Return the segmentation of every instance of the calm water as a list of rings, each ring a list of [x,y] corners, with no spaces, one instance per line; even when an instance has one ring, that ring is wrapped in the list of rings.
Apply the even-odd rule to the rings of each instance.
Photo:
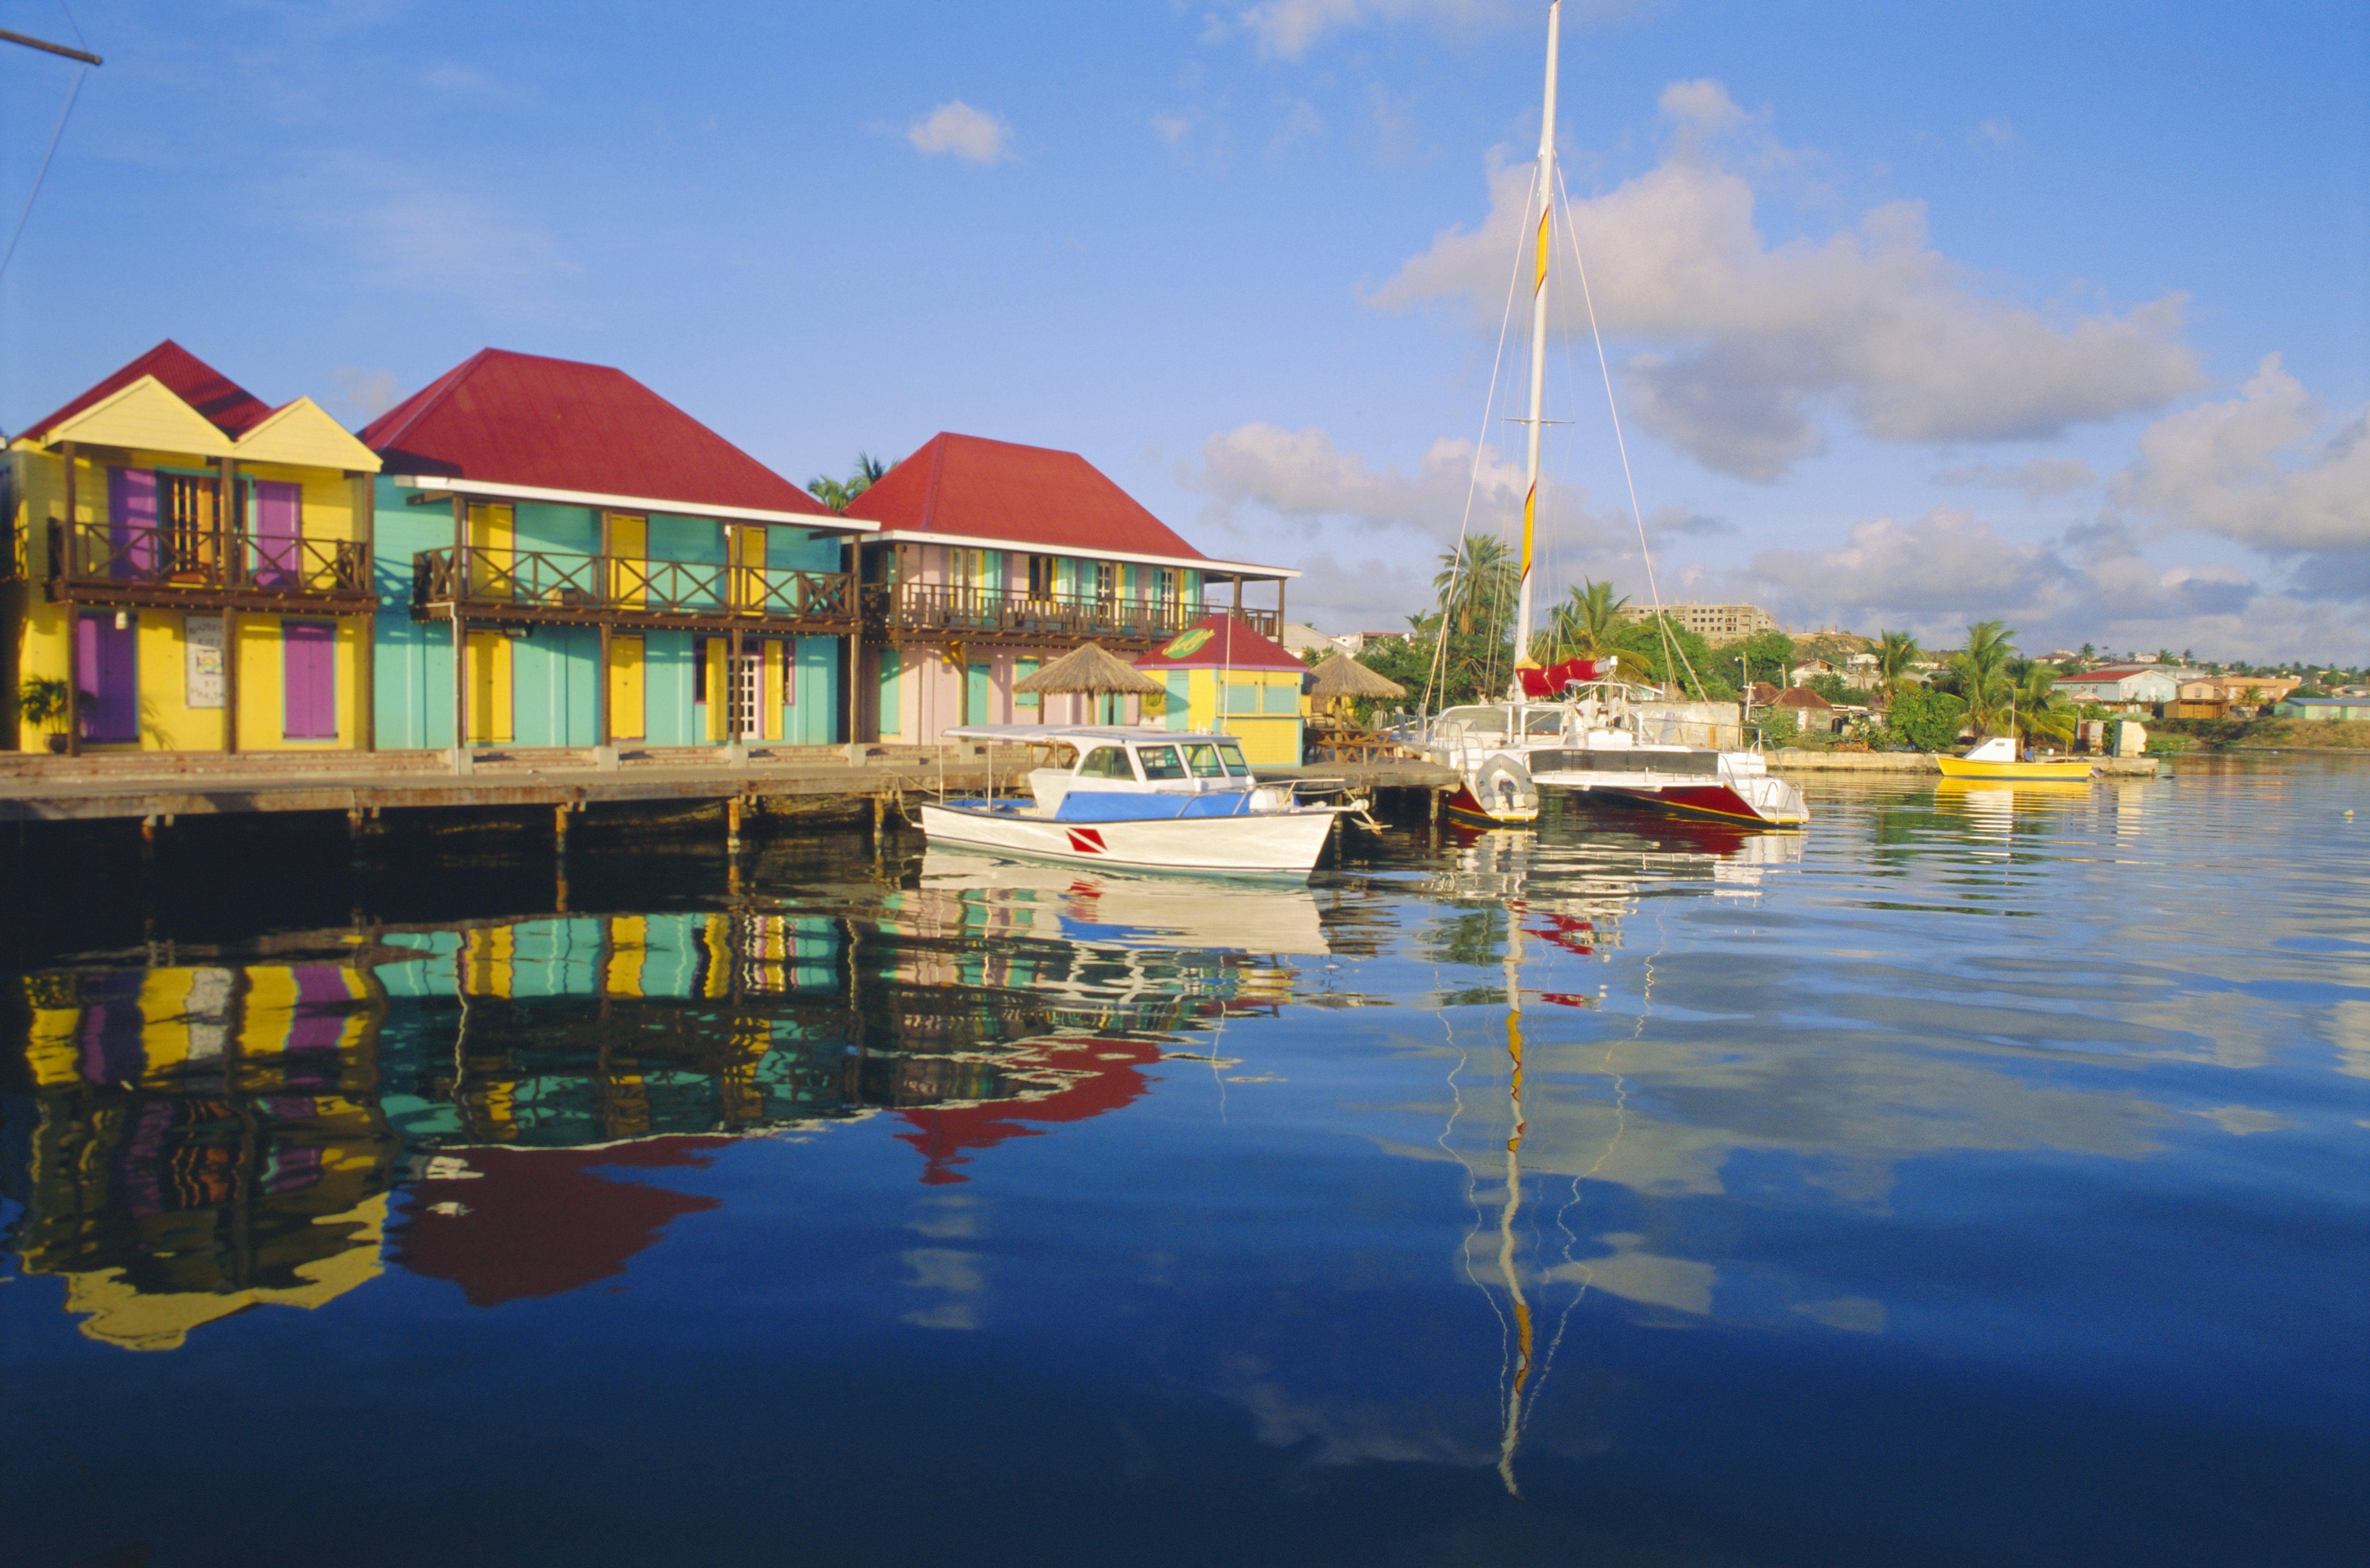
[[[1814,787],[1808,835],[1753,838],[1555,809],[1537,836],[1366,840],[1306,890],[1082,876],[846,842],[769,849],[730,885],[721,858],[679,848],[578,854],[564,915],[547,854],[443,862],[407,851],[369,874],[160,866],[147,892],[118,865],[0,979],[0,1332],[6,1553],[10,1563],[1616,1563],[1631,1564],[2361,1563],[2370,1543],[2370,765],[2313,761],[2188,765],[2173,779],[2082,788]]]

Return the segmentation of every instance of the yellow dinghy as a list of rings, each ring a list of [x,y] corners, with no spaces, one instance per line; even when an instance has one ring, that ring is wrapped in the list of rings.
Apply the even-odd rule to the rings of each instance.
[[[1997,736],[1977,745],[1962,757],[1936,754],[1935,760],[1944,777],[1955,779],[2041,783],[2083,783],[2097,775],[2096,764],[2086,759],[2065,759],[2033,761],[2019,761],[2012,739]]]

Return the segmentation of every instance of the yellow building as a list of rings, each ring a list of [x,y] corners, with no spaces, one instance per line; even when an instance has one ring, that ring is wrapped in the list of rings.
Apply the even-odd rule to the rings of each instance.
[[[1168,729],[1224,733],[1238,737],[1245,758],[1253,764],[1297,766],[1303,760],[1302,689],[1309,670],[1300,659],[1237,617],[1219,612],[1206,616],[1134,663],[1136,669],[1166,682],[1164,696],[1144,698],[1145,718],[1164,717]]]
[[[20,717],[0,740],[13,749],[267,750],[371,747],[372,482],[380,460],[308,398],[270,408],[168,339],[11,440],[3,491],[14,546],[0,600],[0,687],[23,700],[52,682],[64,710],[46,723]]]

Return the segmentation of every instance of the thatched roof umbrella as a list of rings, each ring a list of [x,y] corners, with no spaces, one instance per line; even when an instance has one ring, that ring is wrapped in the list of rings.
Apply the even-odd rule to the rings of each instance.
[[[1376,700],[1398,699],[1407,695],[1407,690],[1351,658],[1346,652],[1337,651],[1316,667],[1310,695],[1320,702],[1348,699]]]
[[[1146,694],[1166,692],[1165,683],[1141,672],[1091,641],[1015,683],[1013,690],[1018,693]]]

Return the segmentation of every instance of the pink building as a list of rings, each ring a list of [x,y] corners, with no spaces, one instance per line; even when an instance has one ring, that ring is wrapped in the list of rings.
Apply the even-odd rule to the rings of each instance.
[[[879,526],[860,550],[866,637],[858,684],[858,737],[908,744],[934,744],[949,727],[969,723],[1137,723],[1143,715],[1135,700],[1049,697],[1041,701],[1013,692],[1014,682],[1090,639],[1131,661],[1197,623],[1213,608],[1234,608],[1267,636],[1280,633],[1290,569],[1206,557],[1076,453],[941,432],[872,486],[847,508],[847,515]],[[1274,584],[1273,609],[1241,606],[1245,583]]]

